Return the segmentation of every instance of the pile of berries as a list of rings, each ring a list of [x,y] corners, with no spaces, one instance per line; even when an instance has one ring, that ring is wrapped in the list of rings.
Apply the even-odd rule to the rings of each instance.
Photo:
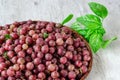
[[[34,21],[28,20],[30,21],[17,22],[3,26],[0,26],[0,80],[79,80],[88,70],[89,63],[91,59],[90,52],[87,46],[88,46],[82,38],[75,35],[75,33],[67,27],[63,26],[60,24],[51,22],[39,21]]]

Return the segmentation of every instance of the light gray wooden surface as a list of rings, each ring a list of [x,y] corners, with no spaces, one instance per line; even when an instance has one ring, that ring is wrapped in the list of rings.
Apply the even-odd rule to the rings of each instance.
[[[107,33],[105,36],[105,38],[110,38],[115,35],[116,36],[118,37],[117,41],[113,42],[107,49],[103,50],[102,48],[98,53],[97,51],[97,55],[94,55],[94,59],[93,66],[92,70],[90,74],[86,80],[120,80],[120,1],[118,0],[0,0],[0,25],[4,25],[8,23],[11,23],[15,21],[30,20],[28,19],[37,20],[44,20],[57,22],[61,22],[65,16],[66,17],[68,14],[72,13],[76,16],[75,17],[82,15],[86,14],[84,13],[89,13],[91,12],[87,4],[88,2],[93,1],[102,2],[100,3],[105,4],[109,11],[109,15],[106,20],[105,18],[104,25],[107,31]],[[66,24],[69,25],[70,25],[70,23]],[[73,22],[75,19],[74,17]]]

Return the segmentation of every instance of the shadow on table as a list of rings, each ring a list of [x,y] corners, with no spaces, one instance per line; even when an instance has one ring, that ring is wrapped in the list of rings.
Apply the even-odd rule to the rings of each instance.
[[[86,80],[106,80],[104,76],[105,76],[104,68],[105,70],[105,68],[102,62],[104,62],[102,60],[102,56],[101,58],[99,54],[95,54],[97,55],[93,55],[93,64],[91,73],[89,75]]]

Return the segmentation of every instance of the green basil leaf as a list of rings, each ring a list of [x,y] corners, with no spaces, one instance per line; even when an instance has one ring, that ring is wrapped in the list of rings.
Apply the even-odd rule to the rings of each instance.
[[[76,30],[80,30],[83,29],[79,26],[81,26],[78,22],[74,22],[71,26],[72,29]]]
[[[85,36],[87,31],[87,29],[84,29],[82,28],[80,23],[78,22],[74,22],[71,26],[70,28],[74,30],[78,33],[82,35],[83,36]]]
[[[103,27],[99,27],[101,28],[97,29],[97,32],[103,35],[106,33],[105,29]]]
[[[95,29],[102,26],[102,24],[100,18],[96,16],[91,14],[87,14],[87,15],[76,18],[78,19],[75,19],[83,25],[90,29]]]
[[[90,29],[86,32],[85,38],[89,39],[90,35],[95,31]]]
[[[73,14],[69,14],[62,22],[61,24],[63,25],[68,22],[73,18]]]
[[[88,3],[89,6],[94,13],[104,19],[108,14],[108,12],[107,8],[103,5],[95,2],[92,2]]]
[[[43,33],[43,37],[46,38],[48,37],[48,34],[47,33]]]
[[[80,26],[83,26],[78,22],[74,22],[71,26],[72,29],[76,31],[77,31],[84,29]]]
[[[95,53],[101,48],[103,40],[102,39],[102,35],[97,33],[95,33],[91,35],[89,41],[89,43],[94,53]]]
[[[5,37],[6,40],[11,38],[10,34],[6,34]]]
[[[117,39],[117,37],[114,37],[109,40],[105,40],[103,43],[102,48],[106,48],[111,42]]]
[[[79,30],[78,33],[83,36],[85,36],[87,32],[87,30],[83,29],[81,30]]]

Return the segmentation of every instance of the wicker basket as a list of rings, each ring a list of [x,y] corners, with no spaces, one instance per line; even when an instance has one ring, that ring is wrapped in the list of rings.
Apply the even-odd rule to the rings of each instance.
[[[72,31],[73,32],[74,36],[81,38],[85,42],[86,46],[90,53],[91,60],[89,61],[88,70],[84,75],[82,75],[82,77],[80,78],[80,80],[85,80],[91,70],[92,67],[92,62],[93,62],[92,52],[89,45],[87,42],[81,35],[79,35],[77,32],[66,26],[63,26],[69,29],[68,30]],[[26,23],[28,21],[18,22],[18,23],[23,24],[23,23]],[[38,21],[32,21],[32,22],[38,22]],[[44,21],[40,21],[40,22],[44,22]],[[46,21],[45,21],[46,22]],[[54,22],[53,22],[54,23]],[[55,24],[56,24],[56,23]],[[15,24],[16,25],[16,24]]]

